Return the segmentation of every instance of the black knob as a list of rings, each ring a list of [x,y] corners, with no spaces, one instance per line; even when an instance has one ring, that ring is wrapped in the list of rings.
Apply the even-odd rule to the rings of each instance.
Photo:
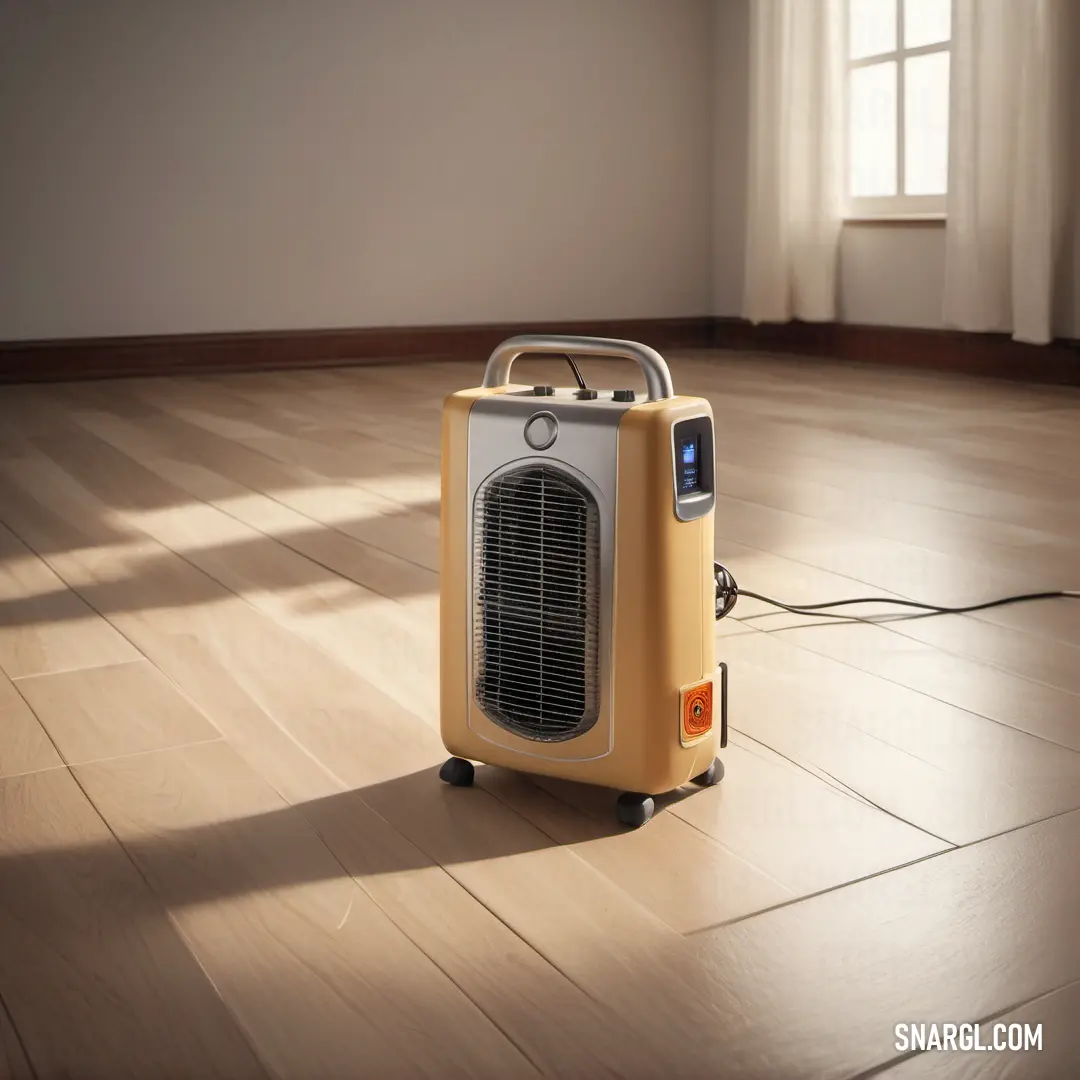
[[[579,399],[584,400],[595,400],[598,396],[598,391],[594,389],[581,389],[576,392],[575,396]]]
[[[635,399],[635,391],[631,389],[620,389],[613,392],[613,400],[617,402],[633,402]]]
[[[534,396],[550,396],[554,395],[554,387],[550,386],[534,386],[533,390]]]

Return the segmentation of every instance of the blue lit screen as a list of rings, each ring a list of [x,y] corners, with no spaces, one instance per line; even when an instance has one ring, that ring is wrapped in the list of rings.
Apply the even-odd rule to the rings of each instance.
[[[679,446],[679,466],[677,472],[677,489],[680,494],[689,494],[699,491],[701,481],[698,460],[698,436],[693,436],[680,440]]]

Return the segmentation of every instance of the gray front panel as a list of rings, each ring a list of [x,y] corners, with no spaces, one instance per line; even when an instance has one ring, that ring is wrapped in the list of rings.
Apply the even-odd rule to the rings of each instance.
[[[612,635],[614,576],[615,515],[618,459],[618,424],[629,405],[604,399],[580,402],[564,392],[541,398],[526,394],[505,394],[479,400],[471,411],[469,429],[469,551],[476,550],[475,511],[478,490],[496,477],[526,465],[545,465],[567,473],[588,492],[596,504],[599,546],[599,629],[596,654],[599,671],[600,711],[592,727],[607,728],[606,753],[610,753],[613,735],[611,711]],[[555,440],[544,450],[534,449],[525,438],[529,420],[537,413],[548,413],[557,421]],[[470,685],[476,686],[478,650],[470,634],[468,662]],[[469,695],[469,726],[483,738],[486,725],[478,723],[473,695]],[[469,601],[470,615],[477,610],[476,571],[470,567]],[[544,756],[543,745],[538,741],[534,750],[521,750],[525,754]],[[537,444],[536,429],[533,424],[531,441]],[[500,724],[500,718],[488,714],[488,720]]]

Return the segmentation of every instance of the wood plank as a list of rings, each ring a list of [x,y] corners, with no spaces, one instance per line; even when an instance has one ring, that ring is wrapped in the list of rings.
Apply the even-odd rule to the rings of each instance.
[[[1080,754],[896,686],[887,686],[873,676],[798,648],[768,633],[725,637],[723,653],[732,670],[730,704],[733,726],[788,757],[818,766],[876,805],[935,836],[954,843],[973,841],[1080,806]]]
[[[1080,901],[1080,813],[1074,812],[695,937],[697,956],[708,976],[740,1003],[737,1016],[728,1019],[732,1029],[744,1024],[728,1063],[732,1076],[826,1080],[857,1075],[895,1059],[894,1025],[909,1021],[971,1022],[1009,1010],[1014,1003],[1080,979],[1080,938],[1075,917]]]
[[[1020,631],[1058,643],[1065,643],[1080,648],[1080,619],[1077,614],[1078,602],[1074,600],[1062,600],[1003,607],[978,613],[979,620]],[[1063,579],[1043,579],[1050,589],[1071,588]]]
[[[267,457],[247,446],[223,438],[162,412],[136,425],[101,412],[74,412],[72,419],[104,441],[154,469],[171,482],[209,503],[224,496],[229,499],[228,512],[264,531],[277,533],[277,528],[268,528],[249,519],[255,491],[264,497],[258,504],[261,521],[282,522],[282,511],[291,511],[289,530],[282,538],[287,545],[312,535],[312,520],[353,539],[377,565],[377,577],[373,580],[363,572],[353,579],[383,595],[400,595],[378,581],[393,570],[396,578],[410,583],[402,589],[407,594],[429,589],[438,564],[432,565],[430,537],[414,549],[401,526],[394,528],[398,507],[387,499],[349,484],[337,483],[301,466]],[[200,466],[203,489],[213,476],[213,499],[190,488],[194,468]],[[171,474],[157,468],[162,461],[168,463]],[[237,497],[243,499],[238,512],[233,509]],[[272,502],[278,509],[273,510],[263,504]]]
[[[819,614],[795,615],[750,596],[747,592],[754,592],[792,606],[871,595],[883,602],[861,605],[853,612],[861,617],[887,618],[896,617],[897,608],[884,602],[901,594],[879,587],[870,588],[850,577],[768,551],[718,537],[715,546],[715,556],[733,575],[740,589],[737,605],[726,619],[717,625],[728,633],[733,622],[768,631],[787,626],[818,625],[835,621]]]
[[[646,830],[624,831],[614,821],[615,793],[568,784],[553,787],[564,794],[568,788],[588,804],[593,813],[582,813],[573,793],[565,800],[554,796],[542,785],[506,770],[481,769],[475,782],[561,845],[574,852],[679,933],[687,933],[791,900],[797,893],[764,871],[756,857],[747,857],[713,841],[707,833],[686,827],[686,819],[660,811]]]
[[[322,702],[309,702],[310,720],[298,714],[303,706],[294,699],[290,704],[264,674],[285,659],[272,652],[257,683],[252,680],[254,668],[238,656],[226,667],[217,661],[205,641],[190,637],[155,635],[155,656],[183,686],[190,687],[206,711],[248,762],[313,825],[337,858],[402,930],[448,974],[545,1073],[573,1078],[588,1064],[590,1075],[604,1076],[606,1066],[623,1070],[616,1075],[632,1077],[637,1067],[648,1077],[662,1068],[667,1054],[648,1051],[621,1018],[598,1012],[596,1003],[530,947],[441,868],[367,807],[358,793],[346,793],[346,785],[295,741],[279,723],[279,719],[303,732],[330,727]],[[297,676],[286,666],[280,686]],[[323,672],[317,677],[329,688],[333,686]],[[356,737],[344,744],[355,754]],[[431,773],[426,783],[438,786]]]
[[[966,460],[985,461],[998,468],[1004,465],[1026,470],[1035,484],[1045,479],[1076,485],[1075,462],[1072,455],[1073,435],[1067,427],[1055,429],[1054,423],[1068,417],[1068,405],[1056,410],[1048,408],[1016,419],[1012,426],[1013,438],[1002,438],[1001,424],[967,424],[953,433],[940,433],[933,439],[933,446],[942,448],[951,455],[962,455]]]
[[[889,418],[865,401],[853,421],[851,407],[793,407],[775,387],[766,394],[746,394],[735,409],[726,410],[732,422],[725,425],[742,448],[732,453],[776,452],[791,438],[802,435],[807,453],[803,468],[844,480],[844,486],[871,479],[861,468],[864,459],[902,473],[900,492],[890,484],[888,494],[922,505],[936,505],[940,485],[961,499],[960,505],[977,517],[995,519],[996,513],[986,514],[986,507],[1034,507],[1037,499],[1043,512],[1039,530],[1051,533],[1074,518],[1069,503],[1075,491],[1076,477],[1053,465],[1054,450],[1068,452],[1066,444],[1048,445],[1044,432],[1036,431],[1017,416],[1002,415],[993,438],[1013,456],[1004,460],[958,448],[942,439],[942,431],[957,424],[956,406],[940,409],[931,421],[907,415]],[[867,492],[872,498],[884,494],[880,485]],[[911,407],[928,413],[933,411],[925,404]],[[974,500],[981,487],[983,503]]]
[[[124,662],[137,658],[138,654],[114,629],[73,592],[5,526],[0,523],[0,668],[11,678]]]
[[[276,1076],[291,1077],[350,1075],[361,1061],[373,1075],[488,1077],[537,1075],[524,1056],[383,913],[346,873],[299,814],[288,806],[222,742],[78,767],[77,778],[176,921],[205,970]]]
[[[722,755],[727,767],[723,783],[677,802],[670,811],[767,872],[798,896],[822,891],[945,851],[947,844],[829,785],[805,770],[791,770],[732,741]]]
[[[243,407],[248,410],[257,405],[255,415],[261,423],[271,423],[292,435],[307,432],[315,418],[323,425],[356,431],[387,446],[437,458],[439,453],[439,422],[436,403],[423,403],[403,408],[401,390],[388,387],[384,390],[376,383],[352,379],[343,371],[336,379],[298,385],[295,376],[279,392],[257,393],[248,386],[231,387],[235,397],[244,397]],[[196,409],[185,411],[183,419],[209,430],[220,425],[218,413],[229,414],[238,407],[236,399],[223,403],[218,387],[205,395]],[[158,399],[164,409],[171,410],[175,407],[164,398]],[[477,385],[483,372],[473,380],[453,387]],[[303,395],[302,401],[297,398],[298,389]]]
[[[743,732],[729,728],[729,744],[738,747],[748,753],[763,759],[767,764],[799,774],[805,774],[815,778],[826,786],[868,806],[874,805],[834,777],[806,761],[798,761],[787,757]]]
[[[432,730],[324,655],[309,648],[182,559],[148,539],[117,545],[115,528],[103,522],[104,505],[55,470],[30,470],[7,475],[0,469],[0,495],[9,520],[14,520],[71,588],[93,597],[96,605],[140,650],[171,675],[179,653],[174,646],[197,641],[199,658],[227,667],[239,690],[230,697],[224,715],[233,715],[248,751],[263,753],[263,741],[278,734],[272,746],[301,745],[296,732],[327,762],[336,762],[344,751],[355,753],[355,731],[364,729],[367,754],[360,756],[363,781],[373,782],[437,762],[445,754]],[[199,690],[198,680],[184,688],[194,696]],[[214,668],[203,665],[187,668],[204,674]],[[131,574],[132,548],[139,573]],[[12,474],[21,477],[26,487],[12,482]]]
[[[356,431],[335,427],[316,427],[304,432],[304,442],[330,448],[353,463],[359,463],[358,479],[365,489],[412,510],[438,518],[441,493],[441,475],[439,465],[429,454],[388,444]]]
[[[61,766],[63,762],[55,746],[18,690],[4,675],[0,672],[0,777],[16,775]]]
[[[764,460],[744,443],[734,442],[726,450],[721,474],[723,495],[781,511],[805,515],[836,525],[949,554],[995,562],[1028,557],[1067,567],[1070,554],[1063,540],[1025,525],[991,521],[938,507],[924,507],[866,492],[855,492],[815,480],[813,476],[773,470],[780,464]]]
[[[639,1037],[633,1018],[615,1011],[605,1000],[591,996],[539,955],[485,906],[475,900],[455,879],[396,832],[364,803],[359,792],[308,803],[298,808],[340,860],[403,931],[483,1009],[545,1075],[568,1077],[647,1077],[667,1074],[669,1053]]]
[[[298,438],[272,437],[241,439],[243,444],[285,464],[297,464],[331,481],[336,481],[358,489],[371,498],[376,499],[380,512],[369,520],[368,529],[373,544],[387,550],[395,549],[404,557],[432,570],[439,568],[439,521],[428,505],[426,510],[417,510],[389,497],[385,492],[394,490],[394,483],[370,482],[354,464],[350,455],[331,447]],[[418,489],[421,499],[430,501],[432,497],[432,480],[411,488],[414,498]]]
[[[195,393],[194,402],[205,408],[194,410],[206,419],[206,410],[220,428],[221,415],[244,418],[248,423],[234,436],[237,442],[270,438],[296,443],[297,454],[289,458],[326,476],[360,481],[362,487],[403,505],[438,500],[439,467],[425,450],[382,441],[360,431],[369,421],[384,416],[389,409],[407,425],[413,415],[424,425],[439,419],[442,402],[412,397],[404,404],[399,393],[386,397],[365,389],[362,410],[343,409],[339,399],[330,404],[311,397],[312,384],[306,382],[280,392],[267,391],[248,380],[232,385],[223,399],[221,381],[193,380],[185,386]],[[340,392],[340,379],[333,389]]]
[[[727,767],[724,781],[715,788],[702,790],[688,788],[660,800],[666,814],[684,820],[702,834],[718,841],[732,858],[753,867],[795,897],[827,889],[944,851],[949,845],[885,813],[836,784],[790,762],[736,733],[721,756]],[[688,893],[716,886],[726,894],[733,910],[716,921],[742,917],[737,908],[746,889],[737,875],[711,873],[687,882],[684,867],[690,862],[684,845],[666,857],[676,865],[664,872],[664,855],[658,849],[653,859],[658,877],[675,879],[655,884],[642,872],[634,888]],[[610,797],[600,790],[546,778],[533,778],[532,783],[590,817],[595,827],[610,822]],[[562,842],[575,842],[557,831],[560,815],[535,797],[518,797],[510,803]],[[479,781],[499,795],[516,790],[509,777],[497,772],[498,788],[485,778]],[[529,813],[530,805],[542,808]]]
[[[774,422],[755,416],[752,424],[740,423],[729,393],[707,392],[733,441],[755,440],[776,463],[784,462],[815,479],[873,497],[881,493],[881,476],[889,476],[889,497],[915,505],[956,511],[1009,524],[1037,522],[1039,530],[1066,537],[1074,516],[1067,509],[1032,494],[1030,483],[1019,490],[1008,491],[978,481],[977,477],[958,478],[954,463],[944,463],[912,446],[910,429],[894,443],[829,432],[827,425],[837,419],[815,416],[812,423]],[[954,421],[952,414],[943,414],[941,425]],[[880,421],[874,410],[868,409],[872,424]],[[722,463],[724,450],[722,445],[717,448]]]
[[[0,991],[38,1076],[183,1077],[263,1077],[267,1076],[212,986],[136,870],[65,768],[0,781],[0,954]]]
[[[0,1001],[0,1080],[34,1080],[32,1071],[13,1023],[1,999]]]
[[[364,729],[367,753],[353,763],[360,775],[354,782],[375,782],[435,763],[445,754],[433,729],[322,652],[311,648],[192,565],[148,538],[116,544],[114,528],[101,520],[107,508],[57,468],[37,459],[9,472],[0,466],[0,493],[9,516],[46,556],[51,567],[76,591],[94,597],[96,606],[146,655],[155,658],[164,640],[174,635],[194,635],[237,676],[245,691],[272,714],[323,761],[336,762],[344,752],[354,752],[355,731]],[[139,573],[129,572],[135,562]]]
[[[965,657],[1046,686],[1080,695],[1080,647],[1044,636],[1036,636],[1020,629],[966,616],[944,615],[926,619],[896,620],[886,624],[890,631],[934,647],[944,654]],[[1058,609],[1063,617],[1068,614],[1067,605],[1073,601],[1061,601]],[[1051,601],[1040,607],[1046,612],[1059,603]]]
[[[130,663],[26,678],[18,682],[21,691],[66,761],[73,764],[216,739],[221,734],[185,696],[149,662],[141,660]]]
[[[875,675],[887,681],[1059,745],[1080,752],[1080,697],[1074,693],[1037,683],[940,650],[883,627],[834,622],[828,625],[773,631],[777,635],[803,649]]]
[[[243,487],[223,476],[199,466],[170,459],[154,458],[143,462],[148,469],[197,498],[348,580],[353,581],[382,597],[402,601],[438,594],[438,573],[360,541],[344,532],[300,513],[281,502]]]
[[[947,655],[971,659],[1037,683],[1075,694],[1080,692],[1080,647],[1057,637],[1073,638],[1080,627],[1080,602],[1064,600],[1034,603],[1014,609],[992,610],[971,615],[936,615],[931,618],[907,618],[901,609],[884,604],[868,604],[849,609],[854,614],[882,619],[879,625],[890,632],[932,646]],[[797,606],[869,594],[886,597],[899,595],[882,588],[867,588],[849,578],[772,553],[722,539],[717,541],[716,556],[731,570],[740,586]],[[837,620],[813,614],[803,616],[786,613],[743,595],[728,621],[717,625],[730,628],[732,619],[771,631],[798,626],[836,626]],[[1010,618],[1020,624],[1016,627],[1005,624]]]
[[[1080,1075],[1080,1034],[1077,1030],[1076,1019],[1080,1014],[1080,982],[1074,982],[1019,1007],[981,1021],[979,1044],[993,1046],[996,1039],[1002,1039],[1007,1047],[1010,1033],[1007,1029],[1015,1024],[1041,1027],[1042,1049],[1005,1050],[1001,1052],[944,1053],[922,1052],[879,1074],[885,1080],[1059,1080]],[[1006,1032],[994,1031],[997,1024],[1006,1024]]]
[[[717,537],[778,554],[908,597],[949,606],[1052,587],[1037,567],[1019,560],[1008,568],[978,562],[871,535],[862,535],[819,520],[717,495]]]
[[[162,633],[150,618],[124,617],[125,629],[137,639],[155,664],[187,692],[244,760],[289,803],[298,804],[345,791],[347,786],[329,766],[300,744],[292,733],[296,713],[304,708],[297,695],[285,693],[282,683],[302,677],[303,651],[294,649],[289,661],[269,634],[258,635],[256,647],[249,652],[232,649],[227,653],[203,635]],[[311,695],[306,708],[313,714],[311,724],[317,725],[328,703],[325,698]],[[259,630],[257,618],[237,628],[251,634]],[[270,668],[283,672],[278,679],[267,676]],[[265,659],[259,676],[259,645]],[[353,712],[358,727],[364,721]]]
[[[632,1018],[637,1035],[650,1054],[637,1077],[655,1076],[655,1060],[665,1061],[664,1075],[690,1078],[719,1069],[726,1058],[721,1020],[725,1003],[704,994],[684,938],[668,928],[576,854],[556,844],[516,814],[494,812],[499,803],[482,789],[458,790],[436,785],[433,771],[366,788],[362,794],[365,803],[450,874],[513,931],[590,996],[622,1016]]]
[[[285,464],[300,466],[325,478],[346,482],[397,507],[416,501],[430,503],[433,493],[437,499],[438,467],[429,454],[409,444],[413,435],[422,446],[429,438],[431,420],[417,428],[402,411],[399,395],[391,395],[383,405],[366,392],[360,409],[350,408],[340,424],[342,401],[337,399],[329,424],[312,423],[313,401],[307,400],[301,413],[251,403],[240,394],[223,393],[220,384],[201,392],[197,381],[186,382],[181,404],[174,395],[159,399],[163,408],[182,422],[251,448]],[[389,405],[394,405],[396,441],[391,443],[354,431],[356,423],[385,416]],[[439,416],[434,412],[434,434],[438,434]],[[430,416],[430,405],[425,403],[421,412]]]
[[[264,613],[354,669],[373,685],[432,726],[437,725],[437,683],[432,676],[438,665],[437,641],[431,623],[397,603],[363,589],[210,506],[193,502],[184,494],[115,449],[86,434],[73,431],[61,439],[39,441],[55,458],[24,458],[15,483],[26,484],[28,476],[66,492],[77,486],[105,504],[126,507],[114,513],[114,519],[149,536]]]

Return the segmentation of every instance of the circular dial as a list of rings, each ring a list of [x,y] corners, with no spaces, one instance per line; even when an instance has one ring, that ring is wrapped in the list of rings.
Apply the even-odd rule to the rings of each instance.
[[[532,415],[526,423],[524,430],[524,439],[533,450],[547,450],[555,441],[558,434],[558,422],[555,416],[549,412],[539,412]]]

